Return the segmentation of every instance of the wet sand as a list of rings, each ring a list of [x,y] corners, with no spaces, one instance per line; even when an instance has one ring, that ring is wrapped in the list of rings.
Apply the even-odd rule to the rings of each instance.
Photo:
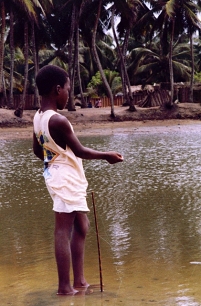
[[[126,133],[126,134],[133,133],[149,133],[174,131],[182,129],[187,129],[195,127],[197,128],[201,128],[201,120],[180,120],[172,119],[170,120],[159,120],[135,121],[113,122],[89,122],[81,123],[77,122],[72,125],[77,136],[103,135],[119,134]],[[32,138],[33,129],[31,125],[27,127],[10,127],[0,128],[0,140],[13,139],[28,139]]]
[[[60,113],[67,117],[72,124],[75,132],[77,136],[100,135],[107,135],[111,134],[145,132],[150,133],[159,131],[163,132],[180,129],[189,126],[196,126],[196,128],[201,126],[201,106],[197,103],[180,103],[178,107],[171,111],[162,110],[158,107],[154,107],[146,109],[138,108],[136,112],[129,112],[127,107],[115,106],[115,111],[116,119],[112,120],[110,116],[111,111],[109,107],[98,109],[93,108],[91,109],[85,109],[77,108],[75,112],[70,112],[67,110],[60,111]],[[34,115],[36,111],[32,110],[24,110],[22,119],[15,117],[13,110],[4,109],[0,109],[0,139],[24,139],[32,138],[32,133],[33,129],[32,124]]]

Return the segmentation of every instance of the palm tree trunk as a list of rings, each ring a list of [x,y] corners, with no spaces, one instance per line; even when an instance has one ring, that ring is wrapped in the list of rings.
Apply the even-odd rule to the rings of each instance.
[[[114,26],[114,8],[112,12],[111,24],[114,37],[117,47],[118,53],[120,60],[122,72],[121,71],[123,89],[124,97],[126,97],[126,101],[128,102],[130,106],[129,110],[132,111],[136,111],[136,109],[134,105],[133,100],[130,82],[126,68],[124,50],[122,51],[120,47],[119,43]],[[127,46],[130,33],[130,30],[127,30],[125,36],[124,44],[123,45],[123,49],[127,50],[126,46]],[[128,87],[128,92],[127,90]]]
[[[23,112],[26,100],[26,95],[28,80],[28,53],[29,49],[28,36],[28,21],[25,21],[24,26],[24,59],[25,63],[24,72],[24,86],[23,91],[22,98],[18,107],[15,111],[14,113],[16,116],[21,118],[23,116]]]
[[[193,36],[191,32],[190,34],[190,41],[191,57],[192,62],[191,69],[192,67],[191,73],[190,86],[189,101],[192,102],[193,102],[193,91],[194,75],[194,69],[195,71],[194,64],[194,57],[193,42]]]
[[[124,99],[124,103],[126,103],[126,105],[129,105],[129,101],[128,96],[126,83],[125,76],[124,76],[122,64],[120,62],[121,67],[120,65],[120,73],[122,84],[122,90]]]
[[[82,108],[86,108],[87,106],[87,102],[84,97],[83,93],[81,77],[80,72],[79,54],[79,25],[77,25],[76,30],[75,48],[76,56],[76,60],[77,74],[79,85],[80,92],[81,98],[81,106]]]
[[[3,95],[3,71],[4,53],[4,46],[5,28],[5,6],[4,1],[2,1],[0,2],[1,16],[1,32],[0,49],[0,104],[1,106],[4,105],[4,101],[2,101]]]
[[[14,27],[13,29],[14,22],[13,9],[11,4],[10,9],[10,86],[9,99],[8,108],[12,108],[11,109],[14,107],[13,100],[13,84],[14,66],[15,49],[14,47]]]
[[[103,70],[99,57],[97,52],[96,45],[96,36],[98,24],[100,17],[101,10],[102,4],[102,0],[100,0],[99,3],[97,15],[96,20],[93,31],[92,36],[92,51],[97,65],[100,72],[103,83],[106,89],[111,102],[111,117],[113,118],[115,117],[114,106],[114,101],[112,92]]]
[[[34,70],[34,74],[36,80],[36,76],[39,70],[38,60],[37,53],[36,45],[35,30],[35,24],[33,19],[31,23],[32,35],[32,50],[33,54]],[[34,83],[34,109],[37,109],[40,105],[40,98],[37,86]]]
[[[169,107],[170,105],[170,108],[173,104],[174,92],[174,80],[173,63],[172,59],[173,55],[173,45],[174,33],[175,21],[175,17],[173,17],[172,20],[172,29],[170,43],[169,59],[169,63],[170,79],[170,89],[171,93],[170,100],[168,104]]]
[[[78,50],[76,50],[76,39],[77,29],[79,26],[78,17],[79,19],[79,13],[76,5],[74,3],[74,12],[73,29],[74,27],[73,34],[73,38],[72,43],[73,41],[73,48],[74,50],[73,54],[72,71],[72,85],[73,87],[72,96],[73,106],[74,104],[74,87],[76,74],[77,70],[77,66],[79,55],[79,45],[77,46]],[[75,109],[75,106],[74,107]]]
[[[68,54],[68,70],[71,87],[70,88],[68,104],[68,111],[75,111],[74,98],[74,81],[73,74],[74,76],[73,69],[73,44],[74,46],[73,40],[74,42],[75,24],[76,20],[75,19],[75,5],[74,3],[73,8],[71,22],[70,35],[69,39]]]
[[[2,80],[3,86],[3,97],[4,105],[6,105],[6,107],[8,103],[7,99],[6,84],[5,80],[4,71],[3,72],[3,82]]]
[[[129,104],[129,101],[127,89],[127,84],[126,80],[125,69],[124,58],[118,41],[114,25],[114,15],[115,7],[113,7],[111,21],[111,25],[114,38],[117,46],[118,56],[118,61],[120,61],[120,68],[121,66],[120,72],[122,84],[122,89],[123,93],[124,101]]]
[[[123,56],[124,69],[126,84],[128,88],[128,92],[127,95],[130,107],[129,106],[129,111],[133,111],[132,112],[136,111],[136,109],[134,105],[134,101],[131,89],[130,80],[126,69],[125,60],[126,52],[129,38],[130,34],[130,30],[129,28],[126,32],[125,36]]]

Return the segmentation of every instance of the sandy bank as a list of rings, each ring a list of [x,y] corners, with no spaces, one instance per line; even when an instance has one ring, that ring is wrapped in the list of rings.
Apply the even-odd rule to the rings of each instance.
[[[179,120],[171,119],[173,120],[143,121],[139,121],[135,122],[131,121],[102,123],[92,123],[86,124],[80,123],[74,124],[74,130],[77,136],[103,135],[120,134],[146,133],[161,133],[182,130],[180,129],[190,130],[201,129],[201,121],[195,120]],[[27,127],[17,128],[10,127],[12,128],[0,128],[0,140],[7,139],[28,139],[32,138],[32,125]]]
[[[144,109],[138,107],[136,112],[129,112],[127,107],[115,107],[115,111],[116,117],[113,121],[110,116],[110,109],[109,107],[98,109],[93,108],[91,109],[78,109],[74,112],[69,112],[66,110],[61,111],[62,114],[68,118],[73,125],[75,132],[78,136],[89,135],[101,135],[114,134],[144,132],[148,133],[153,132],[168,131],[181,129],[181,127],[201,128],[201,108],[200,104],[190,103],[181,103],[173,110],[161,110],[159,107]],[[0,109],[0,139],[7,139],[28,138],[32,138],[32,122],[35,111],[24,110],[23,118],[19,118],[15,117],[13,110]]]

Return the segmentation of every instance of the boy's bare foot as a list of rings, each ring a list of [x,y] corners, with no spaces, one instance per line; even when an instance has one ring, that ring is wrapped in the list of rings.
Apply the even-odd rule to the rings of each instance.
[[[67,289],[61,290],[63,289],[58,289],[57,295],[74,295],[78,293],[78,290],[75,289],[71,287],[71,289],[70,287],[67,291]]]
[[[75,286],[73,287],[78,290],[85,289],[91,289],[100,288],[100,284],[91,284],[93,285],[89,284],[85,284],[87,285]]]
[[[89,287],[91,285],[86,282],[80,282],[78,283],[74,283],[73,287],[77,289],[83,288],[84,289]]]

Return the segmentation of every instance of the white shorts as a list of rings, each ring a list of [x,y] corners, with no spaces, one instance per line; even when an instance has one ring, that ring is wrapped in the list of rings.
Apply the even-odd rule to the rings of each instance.
[[[81,199],[80,199],[79,203],[68,203],[59,197],[51,188],[46,185],[49,193],[53,201],[53,211],[63,213],[70,213],[74,211],[85,212],[85,213],[90,211],[87,205],[86,199],[85,197]]]

